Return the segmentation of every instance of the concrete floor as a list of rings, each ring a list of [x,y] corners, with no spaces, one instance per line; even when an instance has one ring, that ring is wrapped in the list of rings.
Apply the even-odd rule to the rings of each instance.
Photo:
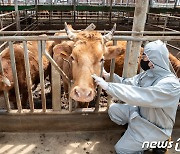
[[[39,133],[0,133],[0,154],[115,154],[114,147],[113,147],[115,143],[119,140],[121,133],[121,132],[116,130],[112,130],[110,131],[88,132],[61,132]],[[180,139],[180,130],[173,130],[172,140],[176,142],[179,137]],[[171,154],[180,153],[175,151],[173,145],[173,149],[169,150],[167,154]],[[146,154],[153,154],[150,152],[146,152]],[[180,146],[179,144],[179,148],[180,150]]]

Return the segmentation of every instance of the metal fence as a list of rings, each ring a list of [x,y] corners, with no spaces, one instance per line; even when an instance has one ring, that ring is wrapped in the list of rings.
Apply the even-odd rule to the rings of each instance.
[[[111,2],[112,4],[112,5],[129,6],[134,6],[135,4],[135,0],[111,0],[113,1],[107,0],[76,0],[76,4],[83,5],[110,5]],[[150,3],[151,7],[168,7],[172,8],[180,6],[180,1],[178,0],[150,0]],[[72,0],[39,0],[38,3],[38,4],[43,5],[50,5],[48,4],[54,5],[61,4],[66,5],[70,5],[74,3],[74,1]],[[18,4],[23,5],[32,4],[30,5],[37,3],[36,0],[19,0],[18,3]],[[16,2],[12,0],[6,1],[8,0],[2,0],[1,2],[0,0],[0,4],[4,5],[8,4],[9,5],[14,3]]]
[[[73,101],[69,96],[68,106],[68,110],[62,109],[61,98],[62,97],[60,92],[61,86],[60,77],[64,77],[68,81],[70,89],[72,81],[68,77],[48,53],[45,49],[46,41],[53,40],[68,40],[67,36],[56,37],[58,36],[15,36],[17,37],[11,36],[5,36],[0,38],[0,42],[7,41],[10,49],[11,65],[13,74],[15,93],[17,105],[18,110],[12,109],[9,102],[8,92],[4,90],[4,97],[6,105],[5,111],[9,112],[9,113],[13,112],[22,113],[26,112],[35,113],[42,111],[43,113],[52,112],[64,113],[65,112],[73,112]],[[27,41],[38,41],[38,55],[39,71],[40,81],[41,93],[42,109],[38,110],[34,108],[34,104],[32,92],[32,86],[31,79],[29,62],[29,58],[27,46]],[[18,42],[23,42],[24,56],[24,60],[26,72],[27,85],[29,98],[30,109],[22,109],[22,104],[20,96],[18,81],[17,74],[16,65],[14,65],[16,62],[13,46],[13,42]],[[179,41],[180,39],[179,33],[171,32],[164,32],[165,37],[160,35],[158,36],[129,36],[125,35],[119,36],[114,36],[113,39],[115,45],[119,41],[123,40],[127,41],[126,51],[126,55],[124,63],[123,73],[126,74],[126,69],[128,66],[128,53],[130,50],[130,43],[133,41],[138,41],[142,42],[151,41],[159,39],[163,41]],[[52,75],[52,86],[51,84],[52,90],[52,111],[46,108],[45,86],[44,79],[44,73],[42,60],[42,56],[45,56],[50,62],[53,68]],[[103,108],[99,108],[99,100],[101,89],[99,89],[97,93],[97,99],[95,107],[90,109],[86,109],[87,112],[91,110],[91,112],[105,111],[108,107],[110,101],[111,101],[109,97],[108,100],[107,107]],[[1,60],[3,52],[0,52],[0,72],[3,76],[3,70]],[[114,64],[114,60],[112,60],[111,73],[111,77],[113,76]],[[123,34],[132,33],[138,33],[136,32],[118,32]],[[144,34],[150,34],[150,32],[141,32]],[[163,32],[152,32],[157,34],[161,34]]]

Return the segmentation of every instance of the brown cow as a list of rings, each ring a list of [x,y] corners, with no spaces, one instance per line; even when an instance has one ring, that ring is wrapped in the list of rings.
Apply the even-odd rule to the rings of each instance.
[[[68,37],[73,41],[69,42],[64,42],[55,46],[53,49],[54,55],[56,55],[62,57],[69,61],[71,63],[65,62],[64,61],[63,69],[64,71],[74,82],[72,86],[70,91],[70,95],[74,100],[82,102],[88,102],[92,101],[95,95],[95,87],[94,82],[91,76],[93,73],[100,75],[101,69],[101,65],[104,59],[111,59],[125,52],[120,46],[111,46],[107,47],[105,43],[105,41],[109,41],[112,37],[114,33],[116,26],[114,26],[112,30],[106,35],[104,36],[100,33],[96,31],[82,31],[76,34],[72,33],[72,31],[68,28],[66,24],[65,23],[65,27]],[[56,56],[54,57],[56,60]],[[72,64],[72,68],[70,68],[71,66]],[[72,71],[69,70],[72,69]]]
[[[23,45],[22,43],[18,43],[13,45],[16,63],[17,75],[19,84],[19,88],[22,99],[22,106],[26,106],[27,101],[28,97],[27,87],[26,78],[25,68],[24,57],[24,52]],[[9,97],[10,101],[14,102],[16,107],[16,103],[14,88],[14,82],[12,72],[9,47],[3,51],[2,58],[2,66],[4,71],[4,75],[3,77],[1,73],[0,76],[0,94],[2,94],[3,90],[7,90],[9,93]],[[29,56],[30,70],[32,82],[32,84],[38,84],[39,82],[39,75],[38,56],[38,45],[37,41],[28,41],[27,44],[28,52]],[[43,67],[45,75],[45,78],[49,73],[49,62],[43,55]],[[48,51],[52,55],[53,41],[47,41],[46,44],[46,51]]]
[[[123,71],[123,67],[125,55],[124,56],[125,52],[124,52],[123,54],[117,57],[116,56],[115,62],[116,64],[115,69],[115,73],[119,75],[120,76],[122,76]],[[170,53],[169,54],[169,59],[177,76],[179,79],[180,77],[180,60],[178,59]],[[120,46],[125,49],[123,51],[127,50],[126,49],[126,41],[118,41],[117,44],[117,46]],[[110,70],[110,61],[106,61],[104,65],[106,66],[104,66],[107,72],[111,71]],[[107,42],[106,45],[108,46],[112,46],[113,44],[113,42],[111,41],[109,42]],[[140,71],[140,65],[138,67],[137,73],[141,72]],[[141,55],[143,52],[143,48],[141,48]],[[141,59],[140,57],[139,59]],[[140,60],[139,63],[140,64]]]
[[[109,40],[112,36],[114,29],[106,36],[102,36],[99,32],[95,31],[84,31],[77,34],[72,33],[65,24],[65,28],[69,37],[72,41],[65,41],[60,44],[56,45],[53,49],[55,56],[56,62],[62,67],[64,71],[74,82],[70,91],[70,95],[74,100],[82,102],[90,102],[94,98],[95,94],[95,86],[92,79],[91,74],[95,74],[99,75],[100,73],[101,63],[103,59],[111,59],[116,57],[116,65],[115,72],[120,75],[122,75],[123,66],[124,60],[124,55],[126,48],[126,41],[118,41],[117,46],[113,46],[111,41],[106,43],[104,39]],[[64,58],[70,62],[68,64],[65,60],[63,66],[60,61],[56,60]],[[109,68],[109,63],[105,63],[105,68]],[[66,82],[65,89],[67,93],[67,84]],[[170,61],[172,58],[171,53],[170,55]],[[107,38],[108,35],[108,39]]]
[[[173,67],[178,78],[180,78],[180,60],[176,58],[176,57],[171,54],[170,53],[169,58],[171,63]]]

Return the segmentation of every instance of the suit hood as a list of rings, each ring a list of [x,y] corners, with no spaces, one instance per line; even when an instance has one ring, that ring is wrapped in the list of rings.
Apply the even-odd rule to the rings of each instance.
[[[165,76],[169,74],[172,74],[169,67],[169,52],[166,46],[166,44],[159,40],[155,41],[154,41],[147,44],[144,49],[144,52],[147,56],[150,61],[154,64],[154,68],[147,71],[151,71],[151,73],[162,76]]]

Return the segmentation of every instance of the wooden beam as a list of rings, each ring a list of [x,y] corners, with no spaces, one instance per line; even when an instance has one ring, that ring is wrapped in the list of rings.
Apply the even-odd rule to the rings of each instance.
[[[46,131],[44,132],[57,131],[63,132],[72,131],[91,131],[112,130],[126,130],[127,126],[120,126],[111,121],[107,113],[108,112],[102,112],[96,113],[92,112],[73,112],[70,114],[67,113],[61,114],[61,112],[57,113],[56,112],[44,113],[24,113],[18,114],[20,113],[14,113],[0,112],[0,132],[35,132]],[[176,116],[176,120],[174,128],[179,130],[180,126],[180,111],[178,111]]]
[[[29,131],[33,132],[48,131],[60,131],[64,132],[69,131],[92,131],[101,130],[120,129],[118,130],[124,129],[125,131],[125,126],[119,126],[112,122],[109,118],[108,114],[106,113],[96,113],[66,114],[47,114],[43,113],[41,114],[21,114],[23,115],[17,114],[4,114],[0,115],[0,132],[25,132]]]

